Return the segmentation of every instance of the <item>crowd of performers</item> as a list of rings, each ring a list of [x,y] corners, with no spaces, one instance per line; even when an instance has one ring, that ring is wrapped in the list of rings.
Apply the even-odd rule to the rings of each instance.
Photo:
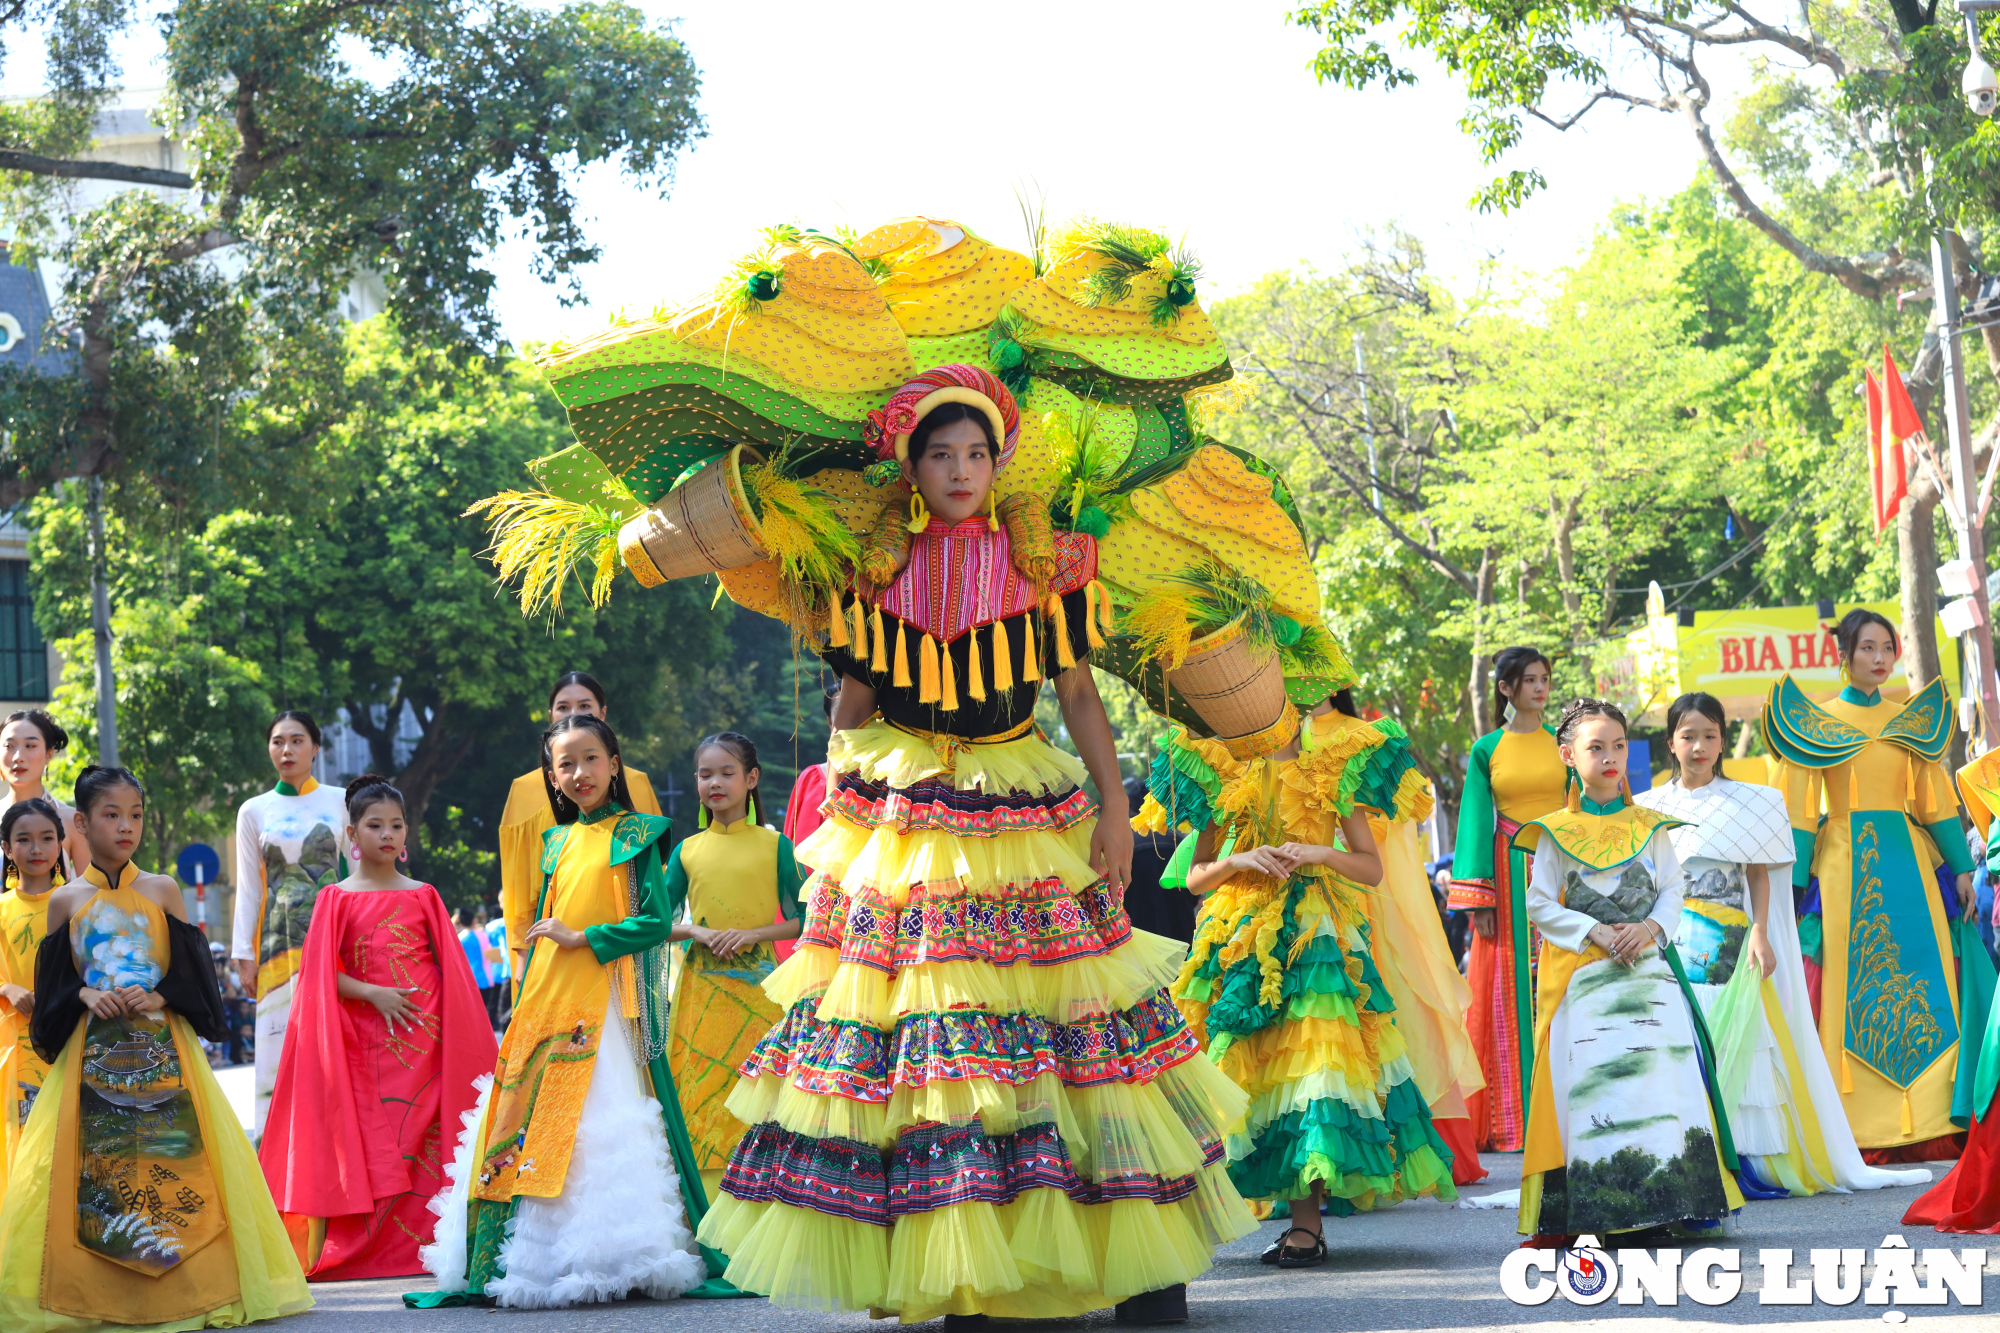
[[[1722,777],[1723,709],[1698,693],[1669,710],[1673,781],[1632,797],[1625,716],[1601,700],[1573,700],[1549,724],[1549,661],[1526,647],[1498,656],[1499,730],[1478,740],[1468,764],[1450,902],[1475,921],[1464,974],[1447,948],[1418,848],[1432,798],[1401,730],[1337,692],[1254,737],[1172,735],[1142,792],[1128,794],[1090,665],[1093,607],[1082,560],[1023,573],[988,499],[1011,448],[1013,403],[989,380],[983,400],[934,403],[884,446],[921,498],[901,558],[839,608],[828,762],[801,778],[782,835],[767,825],[755,745],[723,732],[695,749],[698,828],[677,838],[644,774],[624,765],[602,687],[578,672],[556,682],[538,764],[514,783],[501,826],[502,903],[516,992],[501,1040],[438,892],[402,873],[410,832],[402,794],[372,774],[335,791],[312,780],[318,728],[290,711],[268,733],[277,786],[242,806],[233,959],[257,999],[255,1150],[200,1053],[223,1024],[214,968],[173,881],[133,865],[147,811],[138,776],[88,766],[64,806],[41,783],[66,738],[43,714],[15,714],[0,731],[6,892],[0,899],[0,1328],[228,1326],[308,1309],[308,1281],[434,1275],[407,1303],[559,1307],[626,1297],[739,1297],[958,1324],[1115,1310],[1129,1324],[1184,1320],[1186,1284],[1267,1215],[1285,1221],[1263,1261],[1299,1269],[1326,1259],[1323,1223],[1479,1181],[1481,1151],[1523,1152],[1518,1229],[1534,1243],[1701,1235],[1756,1200],[1928,1182],[1894,1163],[1960,1157],[1908,1218],[1953,1230],[2000,1231],[2000,1143],[1988,1118],[2000,1057],[1986,1021],[1994,973],[1969,922],[1971,855],[1942,763],[1951,714],[1936,682],[1900,705],[1879,696],[1899,651],[1891,625],[1857,610],[1837,630],[1849,687],[1821,706],[1785,681],[1761,721],[1779,770],[1771,786]],[[2000,803],[2000,763],[1959,775],[1983,829]],[[1076,756],[1052,746],[1033,722],[1040,687],[1051,684]],[[1156,864],[1131,899],[1136,828]]]

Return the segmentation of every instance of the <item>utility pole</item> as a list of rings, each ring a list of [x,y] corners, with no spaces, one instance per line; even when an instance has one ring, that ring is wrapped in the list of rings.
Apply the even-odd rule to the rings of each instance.
[[[1371,499],[1374,510],[1378,515],[1383,513],[1377,481],[1377,451],[1367,387],[1362,334],[1356,332],[1353,340],[1356,370],[1359,384],[1359,395],[1364,421],[1364,426],[1367,432]]]
[[[1994,647],[1982,526],[1981,486],[1974,466],[1968,392],[1963,352],[1959,343],[1962,314],[1952,255],[1953,230],[1939,227],[1932,239],[1934,297],[1942,357],[1943,411],[1951,454],[1950,470],[1957,503],[1946,502],[1962,561],[1969,566],[1969,587],[1964,590],[1974,610],[1961,635],[1962,670],[1970,673],[1979,707],[1977,742],[1979,754],[1993,747],[2000,724],[2000,686],[1996,686]],[[1995,111],[1993,72],[1980,53],[1976,13],[2000,8],[2000,0],[1956,0],[1972,56],[1963,86],[1974,113],[1989,116]]]
[[[92,578],[92,616],[95,646],[95,682],[99,739],[98,763],[114,767],[119,765],[115,678],[111,653],[112,643],[103,515],[103,483],[100,475],[88,479],[90,551]]]

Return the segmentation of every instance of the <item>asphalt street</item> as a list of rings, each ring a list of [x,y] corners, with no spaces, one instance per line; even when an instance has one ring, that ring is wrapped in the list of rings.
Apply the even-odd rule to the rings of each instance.
[[[1369,1215],[1327,1220],[1330,1259],[1318,1270],[1282,1271],[1259,1264],[1257,1256],[1281,1228],[1275,1221],[1220,1254],[1210,1274],[1190,1287],[1190,1330],[1253,1333],[1362,1333],[1375,1330],[1538,1327],[1554,1322],[1588,1323],[1610,1333],[1635,1333],[1671,1318],[1684,1333],[1706,1326],[1811,1322],[1835,1329],[1883,1329],[1883,1310],[1857,1302],[1849,1306],[1760,1306],[1758,1249],[1791,1248],[1802,1269],[1812,1248],[1874,1249],[1892,1234],[1904,1234],[1912,1250],[1980,1248],[1983,1237],[1944,1237],[1926,1228],[1903,1228],[1899,1218],[1917,1191],[1895,1190],[1748,1204],[1730,1236],[1712,1243],[1742,1250],[1744,1291],[1733,1303],[1709,1308],[1682,1298],[1675,1307],[1572,1306],[1559,1297],[1539,1307],[1518,1307],[1501,1294],[1498,1265],[1517,1242],[1513,1210],[1479,1210],[1424,1200]],[[306,1333],[412,1329],[624,1332],[639,1329],[684,1330],[688,1333],[816,1333],[884,1327],[859,1314],[820,1314],[777,1309],[760,1300],[655,1302],[642,1300],[553,1312],[476,1310],[405,1311],[399,1293],[429,1286],[425,1279],[316,1285],[317,1309],[282,1325]],[[1989,1333],[2000,1328],[2000,1274],[1989,1273],[1983,1284],[1984,1309],[1908,1308],[1908,1322],[1930,1333]],[[1490,1178],[1463,1191],[1469,1197],[1518,1185],[1519,1155],[1489,1155]],[[1111,1330],[1107,1311],[1086,1321],[1021,1326],[1025,1328]],[[1994,1245],[1993,1266],[2000,1266],[2000,1244]]]

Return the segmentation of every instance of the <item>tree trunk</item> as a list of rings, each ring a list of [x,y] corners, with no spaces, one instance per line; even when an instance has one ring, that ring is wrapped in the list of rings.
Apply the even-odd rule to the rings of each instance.
[[[1940,675],[1941,669],[1936,633],[1936,569],[1938,563],[1933,518],[1939,497],[1928,477],[1920,473],[1911,485],[1897,520],[1900,581],[1902,660],[1912,693]]]
[[[1568,620],[1566,631],[1572,642],[1581,637],[1581,597],[1576,582],[1577,573],[1573,541],[1573,533],[1581,497],[1574,496],[1556,508],[1553,523],[1553,536],[1561,596]]]
[[[397,774],[396,784],[405,797],[407,818],[413,830],[422,826],[429,801],[440,783],[449,775],[471,747],[476,735],[471,728],[457,732],[449,724],[458,710],[447,701],[430,710],[429,719],[423,719],[423,735],[412,752],[409,763]],[[413,848],[412,857],[420,854]]]
[[[1488,547],[1483,550],[1475,580],[1473,625],[1474,629],[1468,689],[1474,737],[1483,736],[1500,725],[1500,720],[1493,717],[1489,700],[1491,696],[1491,656],[1485,649],[1484,639],[1486,612],[1493,604],[1497,548]]]

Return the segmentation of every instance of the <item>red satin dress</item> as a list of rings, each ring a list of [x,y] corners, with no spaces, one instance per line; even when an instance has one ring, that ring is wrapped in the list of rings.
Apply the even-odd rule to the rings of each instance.
[[[457,1140],[461,1116],[476,1103],[475,1080],[494,1069],[498,1048],[474,977],[436,890],[427,885],[413,890],[354,891],[329,885],[316,900],[259,1160],[310,1281],[418,1275],[425,1271],[416,1251],[431,1240],[436,1219],[426,1204],[446,1184],[442,1168]],[[338,997],[339,973],[373,984],[413,988],[418,1018],[393,1032],[372,1004]]]

